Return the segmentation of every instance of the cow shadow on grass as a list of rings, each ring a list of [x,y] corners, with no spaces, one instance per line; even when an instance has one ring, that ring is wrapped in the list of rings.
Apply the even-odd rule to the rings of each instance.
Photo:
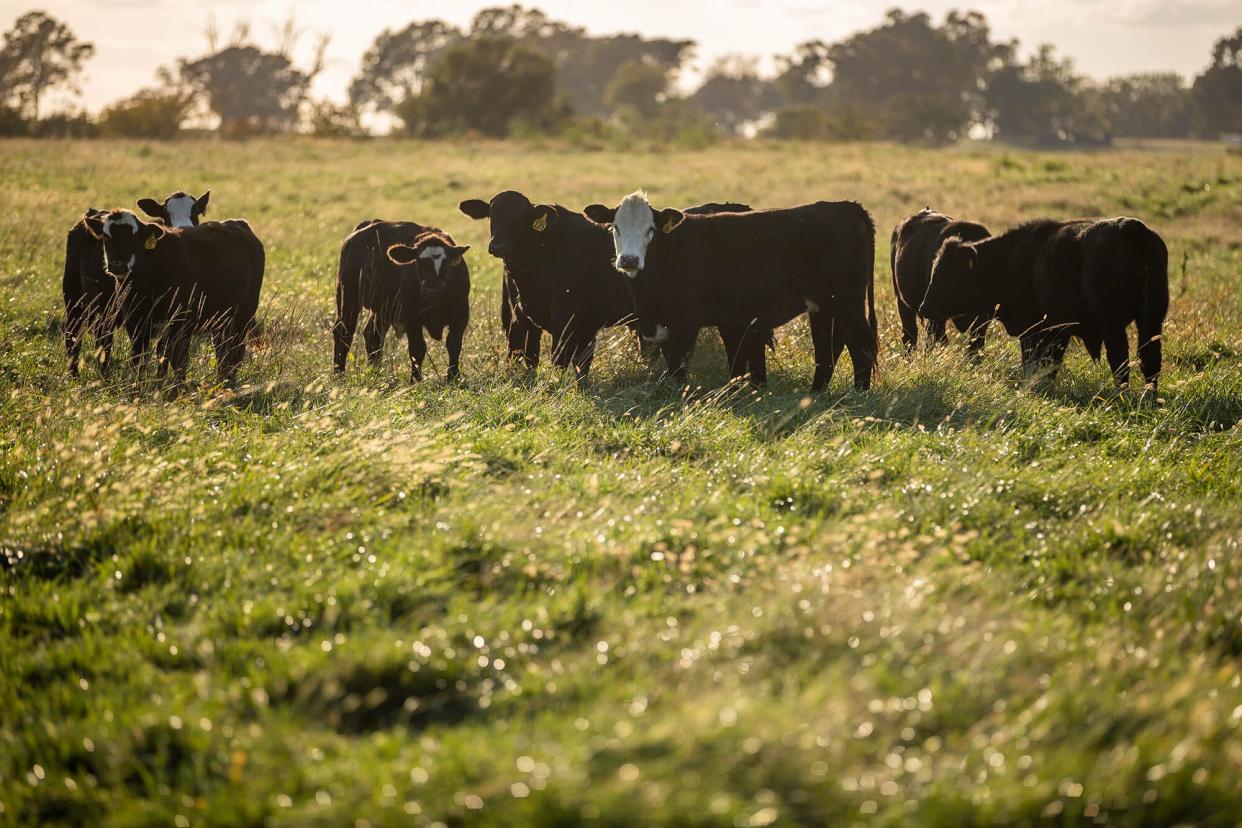
[[[784,363],[775,357],[768,387],[756,388],[748,382],[728,380],[723,349],[715,338],[702,337],[690,365],[691,387],[680,387],[667,379],[655,380],[663,367],[651,359],[646,366],[636,363],[591,388],[592,398],[602,413],[619,418],[659,419],[693,406],[711,406],[752,421],[760,433],[774,439],[785,436],[831,412],[835,418],[860,420],[902,429],[971,428],[984,430],[1012,426],[1016,417],[1036,416],[1027,403],[1039,401],[1081,412],[1108,411],[1117,416],[1150,420],[1152,424],[1174,420],[1179,430],[1202,433],[1227,430],[1242,421],[1242,383],[1214,373],[1239,362],[1236,352],[1220,347],[1166,359],[1166,371],[1159,395],[1144,389],[1136,365],[1129,388],[1118,389],[1112,382],[1107,367],[1076,356],[1054,378],[1033,381],[1023,377],[1014,352],[996,351],[982,361],[973,361],[959,348],[921,352],[913,358],[889,351],[871,391],[859,392],[852,388],[852,362],[843,354],[829,389],[813,395],[809,394],[810,365]]]

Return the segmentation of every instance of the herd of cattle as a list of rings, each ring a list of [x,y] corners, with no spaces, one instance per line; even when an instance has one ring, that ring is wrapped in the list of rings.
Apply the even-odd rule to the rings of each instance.
[[[763,384],[775,329],[806,312],[814,351],[813,391],[827,386],[843,349],[849,349],[857,389],[870,388],[879,353],[874,298],[875,227],[869,212],[855,202],[820,202],[792,208],[756,210],[736,203],[657,209],[638,191],[613,208],[595,203],[579,213],[507,190],[489,200],[463,200],[461,213],[490,223],[489,253],[504,263],[500,314],[510,356],[533,370],[539,362],[542,333],[550,333],[552,361],[586,381],[601,329],[625,324],[662,349],[669,374],[684,383],[690,354],[701,327],[715,327],[722,338],[731,376]],[[1072,336],[1080,338],[1095,361],[1104,349],[1116,383],[1127,384],[1130,360],[1127,327],[1136,323],[1139,361],[1147,384],[1154,389],[1161,366],[1161,330],[1168,304],[1167,250],[1160,237],[1138,219],[1032,221],[995,236],[980,224],[952,219],[926,208],[903,221],[892,231],[891,272],[905,346],[916,348],[920,317],[931,340],[942,342],[950,319],[977,353],[993,318],[1019,341],[1026,375],[1055,375]],[[195,333],[211,334],[220,376],[231,382],[254,332],[265,263],[264,247],[246,221],[203,222],[210,193],[196,198],[179,191],[161,202],[143,198],[137,204],[154,222],[127,210],[87,211],[68,233],[63,285],[66,316],[64,334],[70,370],[77,374],[84,333],[93,333],[98,367],[106,375],[114,330],[122,326],[130,338],[133,363],[140,373],[154,341],[161,377],[170,369],[183,382]],[[438,227],[370,219],[358,225],[342,244],[337,282],[337,316],[333,327],[334,369],[344,372],[361,312],[370,311],[363,333],[368,358],[378,363],[389,328],[406,337],[413,380],[421,379],[427,334],[447,345],[449,381],[458,378],[462,343],[469,319],[470,276],[463,247]]]

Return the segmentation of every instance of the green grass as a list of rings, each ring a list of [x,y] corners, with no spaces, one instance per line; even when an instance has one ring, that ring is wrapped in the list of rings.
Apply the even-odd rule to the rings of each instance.
[[[283,142],[246,144],[4,143],[0,149],[0,563],[0,824],[181,825],[845,824],[1234,824],[1242,810],[1242,561],[1242,158],[1193,144],[1058,156],[970,149],[929,152],[889,146],[733,145],[695,153],[582,153],[548,145]],[[869,394],[851,391],[847,365],[827,392],[809,400],[810,348],[804,324],[781,330],[769,389],[728,388],[719,345],[703,337],[686,395],[657,380],[628,337],[611,332],[586,390],[546,367],[532,380],[505,366],[497,316],[499,264],[484,255],[487,228],[455,213],[457,201],[511,187],[571,206],[614,201],[639,185],[663,205],[736,198],[761,206],[855,197],[875,213],[883,376]],[[1160,402],[1110,391],[1107,373],[1076,346],[1061,377],[1045,389],[1022,387],[1015,344],[994,332],[977,367],[958,350],[902,356],[887,269],[889,227],[924,204],[1000,227],[1034,215],[1137,214],[1170,242],[1171,300]],[[198,351],[192,392],[168,402],[125,377],[70,379],[61,359],[59,277],[64,233],[82,209],[210,186],[213,216],[246,216],[267,244],[266,348],[247,359],[237,391],[212,388],[208,347]],[[359,220],[375,216],[437,223],[468,245],[476,289],[460,388],[443,385],[444,351],[433,343],[427,382],[407,385],[403,343],[391,341],[385,366],[329,376],[334,270],[339,241]]]

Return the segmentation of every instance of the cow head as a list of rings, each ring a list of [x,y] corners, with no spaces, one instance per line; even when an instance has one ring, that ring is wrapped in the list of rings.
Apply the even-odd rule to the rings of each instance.
[[[181,190],[167,197],[162,203],[150,198],[141,199],[136,203],[147,215],[160,221],[169,227],[184,228],[198,225],[206,212],[210,194],[209,190],[197,199]]]
[[[513,191],[505,191],[497,194],[489,203],[477,198],[461,202],[459,208],[462,213],[475,220],[490,219],[491,234],[488,251],[491,255],[503,259],[532,243],[537,243],[552,230],[558,218],[555,206],[544,204],[534,204],[523,194]]]
[[[919,311],[924,318],[936,320],[975,314],[987,301],[978,277],[978,250],[973,244],[963,243],[960,239],[952,238],[944,242],[933,261],[930,281]]]
[[[645,267],[649,248],[657,236],[670,233],[681,223],[685,216],[680,210],[669,208],[656,211],[641,190],[626,197],[615,210],[599,204],[589,205],[584,211],[588,218],[612,233],[616,254],[614,265],[618,271],[631,278],[636,278]]]
[[[438,233],[425,233],[416,238],[412,244],[394,244],[388,248],[387,255],[391,262],[402,267],[402,291],[417,291],[426,303],[437,303],[444,295],[450,270],[462,263],[462,258],[470,246],[457,246],[448,238]]]
[[[89,233],[102,242],[105,271],[114,278],[123,279],[129,277],[150,251],[154,250],[167,231],[159,225],[144,223],[128,210],[114,210],[110,212],[96,212],[84,216],[83,223]]]

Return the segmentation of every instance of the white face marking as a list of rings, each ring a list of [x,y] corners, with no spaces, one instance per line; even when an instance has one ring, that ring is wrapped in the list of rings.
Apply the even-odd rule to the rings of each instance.
[[[617,256],[616,265],[619,270],[634,279],[644,267],[647,248],[655,233],[655,215],[644,193],[637,191],[624,199],[616,210],[613,225],[611,229]]]
[[[652,344],[661,344],[667,342],[670,337],[669,329],[661,324],[657,324],[655,334],[653,337],[644,337],[646,341]]]
[[[196,202],[193,197],[186,195],[169,198],[164,205],[169,217],[170,226],[177,228],[187,228],[193,226],[193,210]]]
[[[133,233],[137,233],[139,229],[138,220],[131,214],[126,212],[119,215],[121,216],[114,218],[110,218],[104,223],[103,230],[105,235],[111,237],[111,229],[113,225],[123,224],[128,225]]]
[[[436,274],[439,275],[443,263],[446,258],[446,252],[444,248],[436,246],[424,248],[419,255],[419,259],[431,259],[434,265]]]

